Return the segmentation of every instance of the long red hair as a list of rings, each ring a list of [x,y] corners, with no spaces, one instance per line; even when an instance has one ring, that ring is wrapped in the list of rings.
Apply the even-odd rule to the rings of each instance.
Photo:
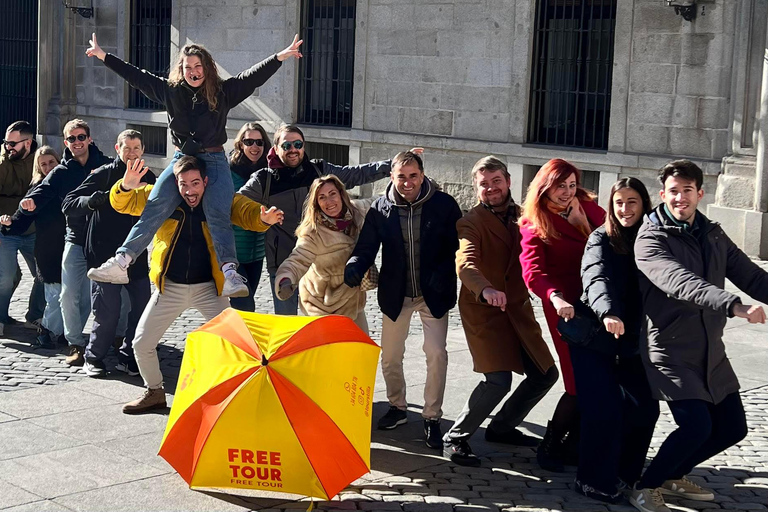
[[[531,228],[538,237],[547,243],[560,237],[553,224],[551,215],[546,205],[547,198],[546,193],[551,189],[561,184],[571,175],[575,175],[577,188],[576,196],[581,201],[592,201],[596,198],[595,194],[581,187],[581,171],[572,164],[562,159],[551,159],[540,168],[528,188],[523,207],[523,215],[522,220],[526,220],[531,224]]]

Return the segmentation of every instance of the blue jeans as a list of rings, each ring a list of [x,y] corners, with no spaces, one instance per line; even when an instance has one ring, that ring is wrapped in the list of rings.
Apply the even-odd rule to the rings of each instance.
[[[60,300],[65,336],[69,344],[85,347],[87,343],[82,334],[91,309],[90,282],[86,274],[88,268],[83,247],[66,241],[63,255],[62,268],[62,284]]]
[[[42,326],[49,331],[54,337],[58,337],[64,333],[64,327],[60,303],[61,283],[45,283],[44,286],[46,304],[42,322]]]
[[[249,291],[249,295],[245,297],[230,297],[230,303],[231,307],[238,310],[251,312],[255,312],[255,304],[254,295],[258,286],[261,275],[264,259],[247,263],[241,263],[237,270],[239,274],[246,278]]]
[[[5,236],[0,234],[0,323],[10,323],[9,307],[12,296],[17,285],[18,265],[17,253],[21,253],[26,262],[34,281],[29,299],[26,320],[33,321],[42,318],[45,305],[45,298],[43,286],[37,277],[36,266],[34,256],[35,234],[12,236]]]
[[[292,315],[294,316],[298,314],[298,305],[299,299],[298,292],[298,288],[296,289],[291,297],[285,301],[281,301],[276,295],[275,290],[275,274],[270,272],[269,275],[274,307],[274,314],[281,315]]]
[[[234,194],[234,187],[229,166],[224,151],[215,153],[202,153],[196,156],[205,162],[208,181],[203,198],[203,206],[217,259],[220,265],[227,263],[237,263],[234,234],[231,224],[231,207]],[[182,201],[173,172],[173,165],[184,155],[177,151],[169,165],[158,178],[150,194],[146,205],[138,222],[133,226],[124,243],[117,251],[125,253],[133,259],[147,248],[156,232]]]

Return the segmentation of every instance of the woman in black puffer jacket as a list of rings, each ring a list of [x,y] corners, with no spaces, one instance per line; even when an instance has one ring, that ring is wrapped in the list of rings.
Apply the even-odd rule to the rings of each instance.
[[[638,349],[642,318],[641,299],[633,253],[634,241],[645,214],[651,211],[650,198],[645,186],[637,178],[624,178],[612,186],[606,224],[593,232],[589,238],[582,260],[581,271],[583,289],[582,302],[591,308],[598,331],[587,345],[570,347],[581,414],[581,433],[576,491],[602,501],[615,503],[621,500],[624,488],[631,489],[640,476],[659,412],[658,403],[652,398]]]

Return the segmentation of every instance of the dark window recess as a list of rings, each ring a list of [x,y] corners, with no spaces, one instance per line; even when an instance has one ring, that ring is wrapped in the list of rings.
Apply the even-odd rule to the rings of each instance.
[[[566,146],[590,149],[607,149],[608,142],[616,4],[616,0],[537,0],[528,131],[528,143]]]
[[[37,119],[37,87],[38,23],[38,0],[3,0],[0,18],[0,133],[4,136],[6,128],[15,121],[25,120],[35,127]]]
[[[138,131],[142,134],[145,150],[144,149],[145,154],[156,155],[165,157],[167,154],[167,128],[160,126],[128,124],[126,129],[133,129]]]
[[[302,4],[301,27],[303,57],[299,62],[299,105],[298,122],[304,124],[350,127],[352,115],[352,93],[353,85],[356,0],[304,0]]]
[[[349,147],[350,146],[315,142],[311,143],[307,142],[305,151],[309,158],[314,159],[321,159],[333,164],[344,166],[349,164]]]
[[[130,34],[130,62],[136,66],[158,76],[167,77],[170,64],[170,59],[172,0],[131,0]],[[163,106],[150,100],[138,90],[131,87],[129,91],[129,108],[157,110],[164,110]]]

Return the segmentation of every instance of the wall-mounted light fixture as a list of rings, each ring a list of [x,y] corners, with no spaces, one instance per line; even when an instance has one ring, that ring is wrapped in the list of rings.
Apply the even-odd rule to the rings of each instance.
[[[77,14],[85,18],[90,18],[94,16],[93,0],[62,0],[64,7],[71,10]]]
[[[695,1],[686,1],[666,0],[668,5],[674,8],[676,15],[681,15],[684,20],[691,22],[696,18],[697,10],[697,6]]]

